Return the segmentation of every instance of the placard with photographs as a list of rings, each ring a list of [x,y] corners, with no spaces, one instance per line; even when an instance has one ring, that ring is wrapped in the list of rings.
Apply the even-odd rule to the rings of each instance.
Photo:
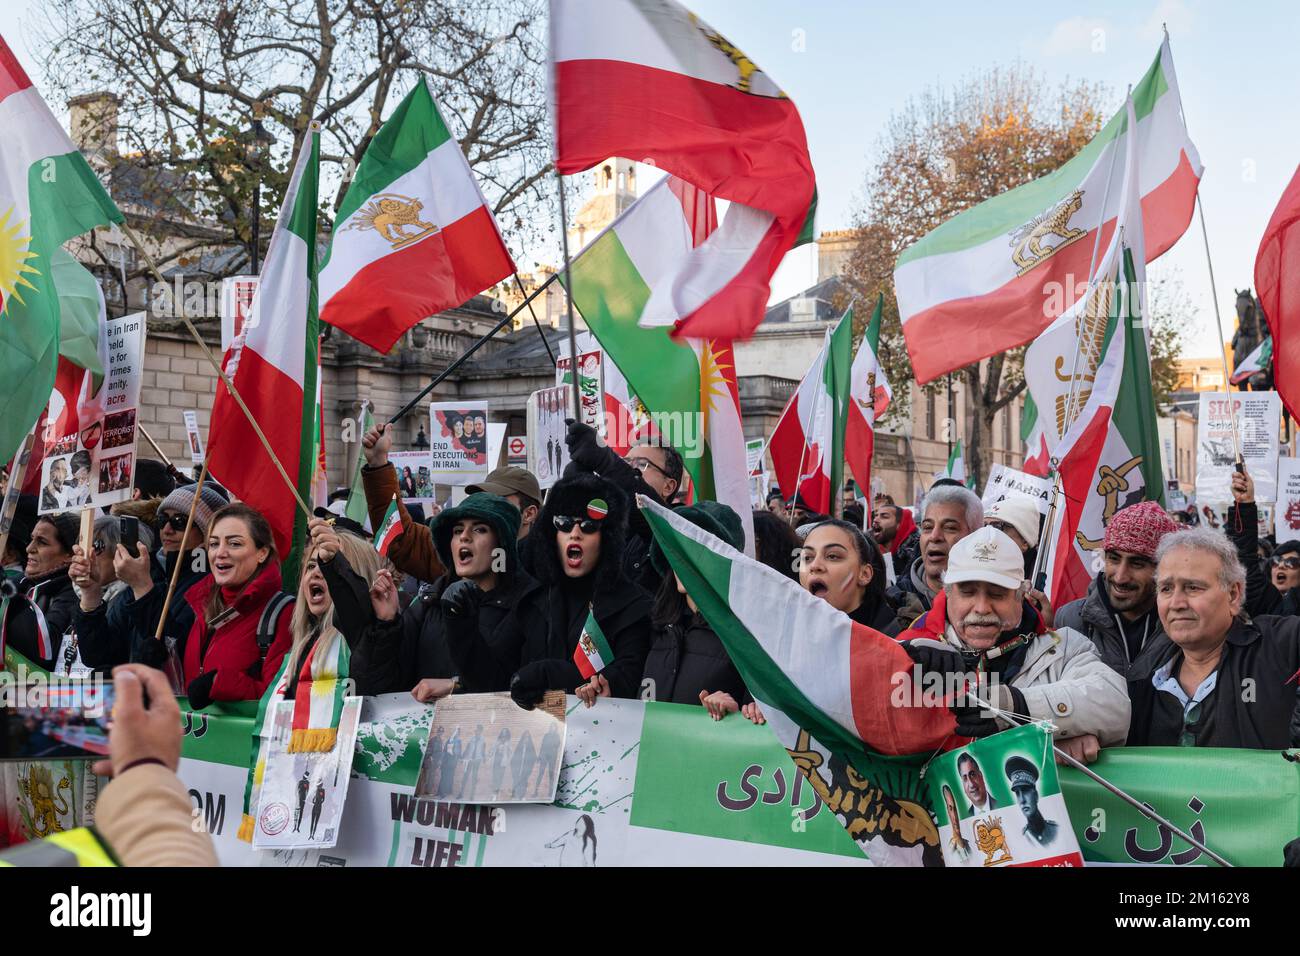
[[[579,384],[581,399],[581,421],[603,434],[605,429],[603,372],[604,354],[600,349],[578,352]],[[573,363],[570,356],[562,355],[556,359],[556,385],[571,387],[570,369]]]
[[[488,402],[464,402],[460,403],[431,403],[429,436],[433,478],[437,483],[455,486],[462,486],[475,483],[485,478],[490,469],[489,459]]]
[[[309,848],[322,849],[333,847],[337,841],[348,788],[362,701],[361,697],[345,697],[335,745],[330,751],[288,753],[295,705],[293,700],[280,701],[275,707],[268,755],[254,819],[253,848],[260,849]]]
[[[555,799],[566,740],[564,694],[551,690],[536,709],[525,710],[515,704],[508,693],[450,695],[437,702],[416,787],[415,796],[463,804],[552,803]]]
[[[41,439],[43,444],[38,511],[43,514],[109,505],[131,499],[134,474],[138,411],[145,336],[144,313],[137,313],[106,321],[104,331],[107,347],[104,378],[95,392],[81,395],[76,409],[66,408],[57,390],[52,397],[49,422]]]
[[[229,349],[231,344],[242,329],[244,323],[251,313],[252,302],[256,292],[259,280],[257,276],[246,275],[223,278],[222,283],[221,318],[222,344],[223,353]]]
[[[536,391],[530,395],[527,404],[528,455],[529,469],[537,478],[541,489],[548,489],[558,481],[570,459],[565,439],[567,431],[566,418],[572,418],[572,386],[557,386]]]
[[[184,410],[183,415],[192,464],[201,465],[204,460],[204,447],[197,419],[197,412],[193,410]]]
[[[390,452],[388,458],[396,470],[398,479],[399,495],[405,503],[433,498],[435,492],[432,474],[432,461],[428,450]]]

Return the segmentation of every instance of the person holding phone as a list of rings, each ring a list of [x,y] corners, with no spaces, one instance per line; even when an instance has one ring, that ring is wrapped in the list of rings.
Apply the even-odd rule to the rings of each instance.
[[[134,600],[130,585],[118,575],[119,547],[126,553],[142,548],[145,554],[152,552],[154,540],[153,530],[132,516],[110,515],[98,517],[94,524],[91,553],[86,555],[79,544],[74,547],[69,573],[78,592],[79,602],[73,614],[72,628],[82,663],[87,667],[105,672],[130,660],[131,606]]]

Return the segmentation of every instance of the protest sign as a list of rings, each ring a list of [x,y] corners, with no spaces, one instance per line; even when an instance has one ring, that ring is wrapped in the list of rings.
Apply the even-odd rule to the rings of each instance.
[[[233,276],[222,280],[221,321],[222,348],[223,353],[229,349],[231,344],[242,328],[251,311],[251,307],[258,283],[258,276]]]
[[[1300,539],[1300,459],[1291,457],[1280,457],[1278,463],[1276,515],[1275,521],[1276,541],[1279,545],[1285,541]]]
[[[488,466],[489,472],[504,464],[503,458],[505,438],[507,427],[505,423],[487,422],[488,442]]]
[[[579,384],[581,400],[581,421],[603,433],[605,425],[604,406],[604,357],[602,349],[578,352]],[[556,365],[556,385],[571,388],[570,370],[573,362],[569,356],[559,356]]]
[[[431,471],[434,482],[454,486],[473,484],[485,478],[489,470],[488,402],[464,402],[460,403],[430,403],[430,449]]]
[[[197,420],[197,413],[193,410],[187,410],[182,413],[186,429],[192,464],[201,465],[204,459],[204,450]]]
[[[561,476],[569,461],[567,446],[565,440],[567,429],[565,418],[571,416],[571,388],[565,385],[536,391],[530,395],[527,406],[528,450],[528,469],[537,477],[541,490],[549,489]]]
[[[62,435],[52,434],[49,428],[43,437],[44,457],[41,465],[39,512],[43,514],[82,508],[107,506],[131,498],[133,480],[137,424],[145,334],[144,313],[137,313],[106,321],[102,330],[107,346],[105,376],[100,388],[77,409],[78,430]],[[49,421],[58,420],[52,406]]]
[[[762,460],[765,447],[765,440],[761,438],[746,440],[745,445],[746,451],[747,473],[752,477],[759,475],[762,470]]]
[[[1007,466],[995,463],[991,466],[987,483],[982,498],[982,502],[986,508],[996,502],[1011,495],[1018,495],[1029,498],[1035,502],[1040,514],[1046,515],[1050,509],[1053,486],[1052,478],[1037,477]]]
[[[388,458],[395,468],[398,478],[399,495],[405,503],[417,500],[433,498],[434,494],[434,484],[432,474],[432,461],[429,450],[390,452]]]
[[[1197,428],[1197,465],[1195,494],[1199,505],[1232,503],[1231,478],[1235,467],[1232,422],[1236,418],[1241,454],[1246,468],[1255,482],[1255,501],[1269,503],[1275,501],[1279,448],[1280,400],[1276,392],[1232,392],[1230,401],[1224,393],[1201,392]]]
[[[344,697],[335,746],[327,751],[288,751],[297,702],[283,699],[275,704],[269,750],[254,816],[253,847],[260,850],[308,847],[323,849],[335,846],[346,801],[362,699],[358,697]]]
[[[1050,729],[1040,724],[1028,724],[984,738],[938,756],[926,771],[946,867],[1083,866],[1081,853],[1059,785]]]
[[[1166,506],[1171,511],[1181,511],[1186,510],[1189,502],[1178,481],[1170,478],[1166,483]]]

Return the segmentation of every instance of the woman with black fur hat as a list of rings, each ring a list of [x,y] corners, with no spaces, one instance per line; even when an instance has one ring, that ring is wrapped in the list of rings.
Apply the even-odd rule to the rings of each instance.
[[[18,594],[8,603],[6,620],[2,622],[6,643],[31,661],[47,669],[52,669],[56,652],[64,634],[71,625],[78,601],[68,570],[79,534],[79,519],[72,513],[55,513],[40,516],[33,529],[26,553],[25,577],[17,584]]]
[[[614,484],[594,474],[578,473],[552,486],[541,515],[525,543],[532,570],[541,585],[536,593],[526,596],[511,614],[501,636],[505,639],[492,646],[453,638],[453,651],[463,672],[483,684],[508,685],[515,702],[528,709],[535,705],[549,688],[572,692],[587,682],[575,658],[589,618],[593,618],[614,657],[599,670],[610,685],[612,697],[636,698],[650,640],[650,598],[627,578],[622,567],[629,502]],[[454,614],[475,614],[473,592],[467,588],[460,593]]]
[[[398,592],[390,573],[381,570],[372,589],[373,617],[353,647],[350,672],[360,694],[376,694],[409,690],[421,702],[436,700],[459,689],[481,692],[506,690],[506,678],[480,680],[478,674],[463,674],[449,647],[453,634],[463,643],[492,649],[505,639],[500,636],[513,609],[537,584],[520,569],[515,543],[521,514],[509,501],[496,495],[478,493],[467,496],[459,506],[441,512],[429,523],[434,546],[447,571],[430,585],[425,585],[405,613],[398,613]]]

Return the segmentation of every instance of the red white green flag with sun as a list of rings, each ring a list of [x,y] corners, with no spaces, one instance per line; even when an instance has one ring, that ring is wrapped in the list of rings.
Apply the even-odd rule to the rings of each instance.
[[[40,416],[54,385],[60,345],[60,306],[52,264],[54,255],[63,243],[98,226],[122,222],[122,216],[88,164],[49,109],[8,46],[0,36],[0,381],[4,381],[5,413],[0,416],[0,460],[9,461]]]

